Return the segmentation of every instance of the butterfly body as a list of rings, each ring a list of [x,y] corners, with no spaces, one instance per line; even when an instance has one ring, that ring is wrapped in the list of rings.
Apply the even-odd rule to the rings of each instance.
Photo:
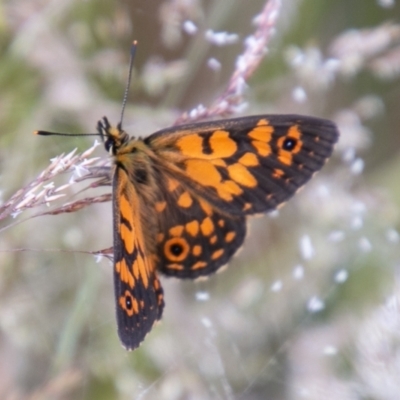
[[[107,149],[114,156],[113,189],[114,245],[114,277],[118,331],[122,344],[128,349],[136,348],[157,320],[161,318],[164,305],[163,293],[157,274],[193,279],[211,274],[227,263],[243,242],[246,234],[246,216],[268,212],[286,201],[320,169],[331,154],[339,135],[336,126],[328,120],[295,115],[262,115],[191,124],[164,129],[144,139],[132,138],[118,126],[112,127],[106,118],[99,122],[98,129]]]

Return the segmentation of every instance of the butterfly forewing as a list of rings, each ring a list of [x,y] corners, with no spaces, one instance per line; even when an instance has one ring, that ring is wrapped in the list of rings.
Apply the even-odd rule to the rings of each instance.
[[[331,154],[338,137],[338,131],[333,123],[323,119],[293,115],[265,115],[202,123],[167,129],[150,136],[146,141],[164,163],[165,168],[178,175],[184,183],[220,210],[233,215],[246,215],[270,211],[289,198],[319,170]]]
[[[118,331],[120,339],[125,348],[130,350],[136,348],[143,340],[145,336],[151,329],[155,321],[161,318],[164,303],[162,289],[155,272],[155,260],[150,256],[143,229],[141,215],[144,206],[141,202],[134,185],[123,168],[116,166],[114,174],[113,191],[114,239],[114,280]]]

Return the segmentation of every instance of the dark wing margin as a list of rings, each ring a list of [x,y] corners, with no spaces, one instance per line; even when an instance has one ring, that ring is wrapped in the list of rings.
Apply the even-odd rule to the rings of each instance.
[[[155,270],[153,257],[146,253],[146,247],[140,217],[140,203],[135,189],[124,170],[116,165],[113,183],[113,216],[114,238],[114,283],[118,332],[122,345],[128,350],[132,350],[138,347],[152,327],[155,322],[161,318],[164,305],[162,289]]]

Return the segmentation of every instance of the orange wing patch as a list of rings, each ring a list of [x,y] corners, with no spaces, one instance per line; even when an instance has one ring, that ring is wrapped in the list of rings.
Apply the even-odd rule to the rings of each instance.
[[[272,133],[273,135],[274,130],[273,126],[269,125],[269,123],[266,119],[262,119],[257,122],[256,127],[248,132],[247,136],[251,139],[251,143],[260,157],[266,157],[272,153],[271,148],[269,144],[272,138]]]
[[[237,145],[235,141],[231,139],[228,131],[222,130],[216,130],[210,134],[212,135],[207,135],[191,134],[184,136],[177,140],[176,145],[182,155],[192,158],[198,158],[210,160],[215,159],[219,159],[233,156],[237,150]]]
[[[274,128],[269,123],[266,119],[262,119],[257,122],[257,123],[256,127],[252,129],[248,133],[248,137],[252,138],[251,139],[267,143],[269,143],[272,137],[273,131],[274,133]]]

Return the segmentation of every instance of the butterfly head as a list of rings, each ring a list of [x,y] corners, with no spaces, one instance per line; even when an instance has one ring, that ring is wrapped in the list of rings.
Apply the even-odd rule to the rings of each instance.
[[[129,141],[129,135],[122,129],[121,122],[115,127],[111,125],[106,117],[104,117],[97,123],[97,130],[104,143],[105,148],[111,155],[115,155],[120,147]]]

